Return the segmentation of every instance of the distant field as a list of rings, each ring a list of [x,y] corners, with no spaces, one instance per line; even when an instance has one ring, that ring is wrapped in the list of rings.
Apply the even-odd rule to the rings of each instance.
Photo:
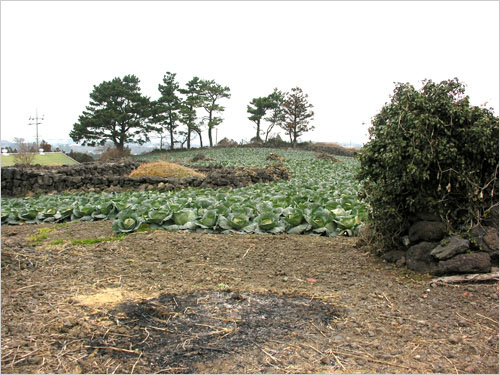
[[[78,164],[78,162],[72,159],[66,155],[62,153],[48,153],[44,155],[37,154],[32,164],[49,165],[69,165]],[[11,166],[15,165],[15,155],[10,155],[6,156],[1,154],[1,163],[2,167]]]

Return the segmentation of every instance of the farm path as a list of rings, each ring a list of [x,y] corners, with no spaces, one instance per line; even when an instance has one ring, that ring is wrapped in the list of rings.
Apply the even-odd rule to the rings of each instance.
[[[357,239],[283,235],[222,235],[195,233],[146,232],[133,234],[118,240],[112,236],[111,222],[2,226],[2,373],[376,373],[498,373],[498,283],[458,285],[430,285],[430,278],[389,264],[355,246]]]

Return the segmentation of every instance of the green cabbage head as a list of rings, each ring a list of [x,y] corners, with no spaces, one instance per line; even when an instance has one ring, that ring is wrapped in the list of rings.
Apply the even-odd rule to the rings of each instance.
[[[134,211],[130,210],[125,210],[120,212],[114,221],[112,227],[112,229],[115,234],[122,233],[130,233],[136,231],[141,225],[143,223],[143,219],[138,216]]]

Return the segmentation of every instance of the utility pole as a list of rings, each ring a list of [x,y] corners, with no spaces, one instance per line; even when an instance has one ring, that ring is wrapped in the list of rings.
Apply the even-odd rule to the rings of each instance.
[[[38,127],[44,119],[44,115],[43,114],[41,118],[38,117],[37,108],[35,117],[31,117],[30,115],[29,121],[35,121],[33,122],[28,123],[28,125],[35,125],[36,127],[36,149],[38,153],[39,148],[39,144]]]

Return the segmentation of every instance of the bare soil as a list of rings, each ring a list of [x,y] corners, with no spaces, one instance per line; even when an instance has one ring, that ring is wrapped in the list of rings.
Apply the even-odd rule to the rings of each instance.
[[[119,240],[112,235],[111,222],[52,224],[2,227],[2,334],[1,373],[498,373],[498,282],[455,285],[432,285],[430,276],[417,274],[384,262],[367,251],[356,247],[356,239],[281,235],[234,235],[157,232],[134,233]]]

